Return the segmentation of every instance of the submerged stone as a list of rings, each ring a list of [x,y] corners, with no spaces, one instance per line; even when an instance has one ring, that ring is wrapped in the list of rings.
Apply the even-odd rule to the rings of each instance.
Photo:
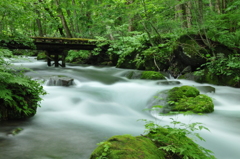
[[[157,84],[162,85],[178,85],[182,83],[179,81],[158,81]]]
[[[197,86],[196,88],[200,91],[206,93],[215,93],[215,88],[211,86]]]

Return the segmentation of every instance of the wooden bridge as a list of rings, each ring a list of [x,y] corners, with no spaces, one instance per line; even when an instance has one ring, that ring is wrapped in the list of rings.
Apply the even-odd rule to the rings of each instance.
[[[47,58],[47,62],[48,66],[56,65],[54,66],[56,67],[60,66],[65,67],[66,65],[65,59],[69,50],[92,50],[96,48],[97,47],[96,42],[97,44],[97,40],[92,39],[76,38],[63,38],[43,37],[31,37],[36,48],[33,48],[29,46],[24,45],[24,41],[23,43],[17,42],[13,40],[8,42],[2,41],[0,41],[0,46],[6,47],[10,49],[26,49],[45,50],[46,52]],[[53,64],[50,62],[54,61],[54,63]],[[59,61],[63,61],[60,64]]]

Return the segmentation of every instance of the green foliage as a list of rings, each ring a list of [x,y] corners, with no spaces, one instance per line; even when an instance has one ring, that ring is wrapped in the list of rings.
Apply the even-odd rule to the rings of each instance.
[[[132,62],[135,66],[135,62],[134,59],[137,60],[138,58],[138,54],[140,54],[143,49],[146,48],[145,43],[146,39],[146,35],[142,33],[136,32],[131,33],[136,35],[134,36],[119,37],[119,40],[113,41],[112,40],[110,47],[109,45],[108,53],[111,55],[115,55],[119,56],[117,63],[117,66],[119,66],[123,64],[127,60],[128,60],[127,63],[131,64]]]
[[[90,55],[90,52],[85,50],[78,50],[80,51],[74,50],[70,50],[68,53],[67,57],[66,58],[67,61],[72,62],[80,62],[81,60],[88,59]]]
[[[159,148],[160,149],[165,151],[166,153],[167,158],[171,158],[196,159],[212,159],[216,158],[212,155],[212,151],[209,150],[202,147],[194,142],[195,139],[200,139],[198,140],[204,141],[204,140],[200,135],[199,133],[196,133],[196,131],[201,130],[210,130],[204,126],[200,123],[196,123],[186,124],[179,121],[177,121],[172,118],[169,118],[173,121],[171,123],[173,126],[166,125],[164,126],[159,125],[151,121],[144,120],[142,120],[146,122],[145,126],[146,130],[145,129],[146,136],[152,140]]]
[[[39,107],[41,103],[38,103],[42,100],[41,96],[46,94],[46,93],[40,83],[29,78],[11,68],[9,62],[7,62],[4,58],[5,52],[9,53],[10,56],[10,52],[9,52],[5,50],[0,50],[0,62],[0,104],[1,102],[0,111],[0,120],[19,119],[21,119],[33,116],[36,112],[37,107]]]
[[[206,68],[208,71],[208,75],[210,75],[212,79],[213,77],[211,76],[216,76],[220,79],[224,79],[223,78],[227,79],[231,79],[232,84],[228,83],[233,86],[239,84],[240,80],[240,75],[239,77],[240,71],[240,56],[237,54],[227,55],[229,56],[225,57],[224,54],[218,54],[218,56],[217,57],[213,57],[208,60],[210,61],[202,65],[202,67],[206,67]],[[203,69],[195,72],[195,75],[200,76],[204,76],[206,75]],[[227,83],[227,81],[224,82]]]
[[[101,142],[97,145],[102,145],[103,147],[103,151],[101,155],[102,156],[100,156],[95,159],[108,159],[108,157],[105,157],[108,155],[110,146],[111,146],[111,143],[109,142]]]

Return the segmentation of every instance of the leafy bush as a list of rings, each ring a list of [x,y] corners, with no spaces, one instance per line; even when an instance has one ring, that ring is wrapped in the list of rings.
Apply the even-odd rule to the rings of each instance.
[[[90,52],[85,50],[78,50],[80,51],[74,50],[70,50],[68,53],[67,57],[66,58],[67,61],[72,62],[78,62],[85,59],[89,58],[90,54]]]
[[[213,152],[209,150],[202,147],[194,142],[196,138],[201,140],[202,141],[206,141],[198,134],[200,133],[195,133],[194,131],[202,130],[204,129],[209,131],[209,129],[205,127],[200,123],[196,123],[186,124],[179,121],[177,121],[172,118],[169,118],[173,121],[171,123],[173,126],[166,125],[164,126],[159,125],[151,121],[144,120],[142,120],[146,122],[145,126],[146,130],[145,129],[146,136],[152,140],[159,148],[159,149],[163,150],[167,153],[166,154],[165,158],[172,159],[178,158],[179,159],[215,159],[215,158],[212,154]],[[194,138],[189,138],[192,137]]]
[[[41,84],[18,72],[14,70],[9,67],[9,62],[6,62],[4,58],[3,57],[7,54],[8,56],[12,56],[10,51],[1,49],[0,52],[0,107],[0,120],[18,119],[22,119],[33,116],[36,112],[37,107],[40,107],[39,102],[42,100],[41,95],[45,95],[46,93],[41,85]]]
[[[200,69],[194,73],[197,76],[202,76],[202,77],[206,76],[210,76],[208,80],[209,81],[202,81],[205,82],[212,83],[211,80],[212,79],[215,77],[217,78],[218,82],[212,84],[227,84],[233,86],[239,85],[240,79],[240,75],[239,77],[240,71],[240,56],[237,54],[228,55],[226,58],[223,54],[219,53],[217,57],[213,57],[208,60],[210,61],[206,63],[201,66],[206,68],[204,69],[206,70],[198,68]],[[205,77],[206,80],[209,77]],[[205,72],[207,69],[207,73]]]

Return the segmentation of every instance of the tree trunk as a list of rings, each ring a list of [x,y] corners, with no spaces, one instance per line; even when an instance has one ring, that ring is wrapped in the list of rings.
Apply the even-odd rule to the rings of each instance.
[[[216,0],[215,7],[215,9],[219,15],[221,13],[220,4],[220,0]]]
[[[57,0],[55,1],[58,8],[57,9],[58,16],[60,17],[62,24],[63,27],[66,33],[68,38],[72,38],[72,35],[68,26],[66,20],[62,11],[62,9],[61,9],[59,4],[60,4],[59,0]]]
[[[79,23],[76,18],[78,17],[76,10],[74,10],[74,15],[75,19],[73,20],[73,24],[75,27],[75,31],[76,33],[80,33],[79,24],[77,23]],[[75,0],[72,0],[72,5],[75,6],[76,5]]]
[[[40,18],[37,18],[36,21],[38,29],[38,32],[40,33],[38,33],[40,37],[43,37],[44,36],[42,24]],[[40,17],[40,13],[37,9],[36,12],[38,16],[39,17]]]
[[[209,5],[210,11],[213,11],[213,7],[212,0],[209,0]]]
[[[128,22],[129,20],[128,31],[130,32],[135,30],[134,27],[134,17],[129,17],[129,18]],[[130,5],[130,4],[134,3],[134,0],[128,0],[126,3],[126,5]]]
[[[187,2],[185,6],[186,14],[186,16],[187,28],[191,28],[192,22],[191,8],[191,2]]]
[[[183,8],[182,4],[177,4],[175,7],[175,18],[178,22],[179,21],[183,22]],[[180,2],[182,0],[176,0]],[[183,24],[182,22],[182,26],[183,28]]]
[[[199,14],[198,12],[199,18],[199,24],[202,25],[203,23],[203,1],[202,0],[198,0],[198,8]]]

